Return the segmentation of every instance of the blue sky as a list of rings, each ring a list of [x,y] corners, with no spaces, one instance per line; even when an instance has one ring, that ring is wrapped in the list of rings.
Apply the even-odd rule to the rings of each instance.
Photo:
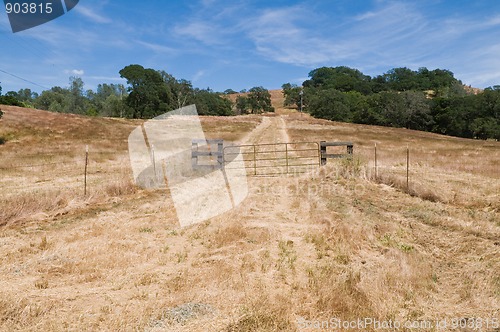
[[[455,0],[392,1],[380,0],[311,0],[307,1],[211,0],[176,1],[80,0],[79,6],[62,17],[41,26],[15,34],[11,32],[5,9],[0,8],[0,81],[4,91],[28,88],[39,92],[45,87],[68,86],[69,76],[80,76],[86,84],[86,89],[95,89],[98,83],[125,83],[119,76],[120,69],[130,64],[140,64],[147,67],[165,71],[179,78],[191,80],[194,86],[222,91],[231,88],[237,91],[257,86],[275,89],[287,82],[302,84],[311,70],[321,66],[347,66],[356,68],[371,76],[381,74],[392,68],[405,66],[415,70],[421,67],[449,69],[466,84],[482,88],[500,83],[500,2],[496,0],[473,1]],[[9,75],[4,72],[29,80],[32,84]]]

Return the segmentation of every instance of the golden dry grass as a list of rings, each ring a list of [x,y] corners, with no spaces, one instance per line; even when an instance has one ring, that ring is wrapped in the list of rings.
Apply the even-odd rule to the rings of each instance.
[[[7,155],[10,165],[41,161],[46,152],[58,151],[49,161],[78,164],[76,169],[41,168],[35,173],[23,170],[1,170],[2,202],[0,234],[0,330],[40,331],[92,330],[113,331],[316,331],[312,328],[301,329],[303,321],[349,320],[368,317],[380,320],[427,320],[459,318],[498,318],[500,311],[500,257],[499,178],[495,172],[500,150],[498,142],[464,140],[411,131],[335,123],[313,119],[282,108],[277,101],[275,117],[207,118],[202,122],[210,137],[253,142],[351,140],[355,143],[355,159],[333,162],[313,173],[290,176],[249,178],[250,194],[240,207],[203,223],[180,229],[168,192],[138,190],[130,181],[125,144],[119,143],[138,122],[108,119],[84,119],[48,114],[31,123],[27,115],[22,122],[15,122],[17,109],[7,110],[0,132],[19,137],[0,147],[1,156]],[[91,159],[89,197],[82,197],[81,156],[88,141],[92,151],[100,151]],[[407,142],[412,150],[411,191],[405,190],[404,163]],[[93,142],[86,134],[95,121],[103,126],[98,132],[113,133],[118,140],[107,141],[105,135]],[[375,141],[379,147],[380,175],[374,178],[372,154]],[[52,124],[60,131],[57,137],[41,129]]]

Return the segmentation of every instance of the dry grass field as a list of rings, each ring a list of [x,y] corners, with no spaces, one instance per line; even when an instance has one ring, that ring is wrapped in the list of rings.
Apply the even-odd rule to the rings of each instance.
[[[0,135],[8,139],[0,149],[0,331],[305,331],[334,330],[329,320],[336,318],[346,321],[369,318],[381,321],[418,322],[459,319],[466,324],[482,318],[485,323],[478,331],[500,331],[494,322],[500,318],[500,143],[454,138],[408,130],[347,124],[318,120],[282,107],[281,93],[273,93],[276,115],[201,118],[207,136],[250,144],[301,141],[353,141],[354,159],[329,161],[327,165],[305,174],[249,178],[249,195],[239,207],[198,225],[180,229],[168,190],[145,191],[133,185],[127,150],[127,136],[141,121],[82,117],[1,106],[5,114],[0,123]],[[85,145],[89,145],[88,194],[83,196]],[[410,148],[410,188],[406,187],[406,146]],[[377,142],[378,175],[374,170],[374,146]],[[438,331],[437,326],[426,326],[422,331]],[[323,322],[323,329],[313,327],[313,322]]]

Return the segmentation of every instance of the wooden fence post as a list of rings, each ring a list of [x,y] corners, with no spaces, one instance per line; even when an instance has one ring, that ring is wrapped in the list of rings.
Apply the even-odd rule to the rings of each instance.
[[[87,193],[87,176],[88,162],[89,146],[87,145],[86,144],[85,162],[84,179],[84,197],[86,197]]]
[[[218,151],[217,156],[218,167],[222,169],[225,167],[224,163],[223,152],[224,150],[223,141],[218,141],[220,142],[217,142],[218,147]]]
[[[407,190],[409,190],[409,157],[410,159],[409,145],[407,145],[407,170],[406,174]]]
[[[320,158],[321,160],[320,165],[323,166],[327,164],[326,153],[326,141],[321,141],[320,144]]]
[[[192,143],[192,160],[191,158],[192,165],[192,169],[195,169],[198,165],[198,153],[197,155],[198,149],[198,144],[197,142],[193,140]]]
[[[377,143],[375,143],[375,150],[374,148],[375,155],[374,159],[375,169],[375,178],[378,179],[378,172],[377,155]]]

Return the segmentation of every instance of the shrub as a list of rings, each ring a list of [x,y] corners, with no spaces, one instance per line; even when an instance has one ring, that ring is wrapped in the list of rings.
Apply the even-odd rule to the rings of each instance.
[[[15,98],[11,96],[0,96],[0,104],[7,105],[23,107],[23,104]]]

